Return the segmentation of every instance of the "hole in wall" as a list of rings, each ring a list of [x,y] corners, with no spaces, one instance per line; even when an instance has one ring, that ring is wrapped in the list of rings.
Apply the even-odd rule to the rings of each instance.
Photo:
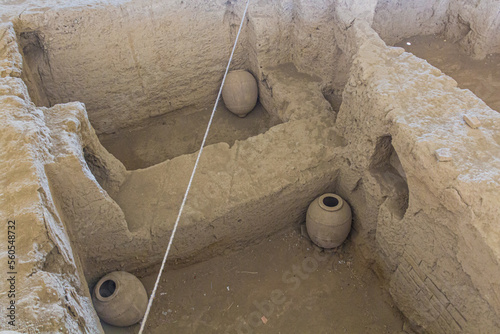
[[[402,219],[407,211],[409,203],[409,190],[406,175],[397,153],[392,144],[392,136],[389,135],[378,138],[376,144],[375,151],[371,159],[370,170],[371,175],[378,181],[389,202],[387,203],[389,208],[394,215]]]
[[[327,85],[322,89],[322,93],[324,97],[330,104],[332,108],[336,114],[339,112],[341,104],[342,104],[342,90],[344,89],[339,89],[335,88],[331,85]]]
[[[103,185],[109,177],[107,168],[103,164],[100,158],[93,153],[86,147],[84,147],[83,150],[85,160],[90,170],[95,177],[99,184]]]

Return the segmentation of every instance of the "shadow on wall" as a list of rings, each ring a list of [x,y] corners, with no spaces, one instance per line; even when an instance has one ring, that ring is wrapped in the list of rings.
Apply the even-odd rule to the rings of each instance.
[[[30,97],[37,106],[51,107],[53,105],[50,101],[46,91],[45,92],[44,78],[51,75],[51,67],[47,51],[44,45],[43,35],[38,31],[27,31],[20,33],[18,38],[19,44],[22,50],[24,64],[22,74],[22,79],[27,85]]]
[[[324,87],[323,86],[322,93],[324,97],[330,104],[334,112],[334,118],[336,119],[338,113],[340,109],[340,107],[342,103],[342,93],[343,89],[335,89],[333,85],[328,85]]]
[[[406,176],[398,156],[392,144],[392,138],[389,134],[388,136],[378,137],[374,154],[372,157],[369,169],[372,176],[377,180],[386,196],[387,206],[395,217],[402,219],[404,216],[408,207],[409,199],[409,191]]]

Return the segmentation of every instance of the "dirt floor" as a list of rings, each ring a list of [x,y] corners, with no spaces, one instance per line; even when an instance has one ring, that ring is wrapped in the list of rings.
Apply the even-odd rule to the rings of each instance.
[[[403,318],[375,275],[355,252],[350,242],[334,251],[325,253],[316,248],[296,230],[289,230],[271,237],[254,246],[181,269],[165,271],[162,278],[145,332],[154,334],[173,333],[316,333],[402,333]],[[116,328],[103,324],[106,333],[127,334],[138,332],[138,325],[127,328]],[[153,275],[141,279],[150,293],[157,275]]]
[[[401,47],[407,51],[412,53],[420,58],[427,60],[428,62],[456,80],[460,88],[469,89],[493,109],[500,112],[500,54],[490,54],[483,60],[476,60],[472,59],[461,50],[458,45],[449,41],[438,35],[432,35],[428,36],[418,36],[409,38],[395,45]]]
[[[100,140],[104,147],[124,164],[126,168],[130,170],[148,167],[183,154],[193,153],[199,150],[213,106],[201,110],[191,107],[187,107],[180,110],[150,119],[136,126],[124,129],[113,134],[100,135]],[[271,127],[282,122],[276,117],[271,117],[260,103],[246,117],[242,118],[232,114],[220,100],[207,141],[207,145],[221,142],[225,142],[231,145],[237,140],[243,140],[267,131]]]

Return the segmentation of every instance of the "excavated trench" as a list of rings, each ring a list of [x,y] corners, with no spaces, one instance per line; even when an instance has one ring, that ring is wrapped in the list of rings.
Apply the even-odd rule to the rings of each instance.
[[[137,245],[118,246],[126,250],[104,256],[119,269],[128,256],[141,254],[138,263],[144,263],[147,252],[141,246],[144,239],[153,249],[157,260],[164,245],[164,240],[192,166],[192,160],[199,147],[235,36],[241,4],[213,4],[200,11],[195,4],[152,5],[155,11],[154,18],[138,4],[132,2],[122,7],[92,7],[57,11],[58,20],[51,20],[55,13],[27,14],[15,24],[24,62],[23,78],[35,105],[49,107],[71,101],[83,101],[90,122],[101,144],[92,136],[82,148],[84,168],[91,172],[99,183],[95,185],[94,196],[102,197],[111,207],[114,224],[109,232],[119,229],[123,239]],[[324,148],[331,151],[346,145],[343,138],[332,128],[341,103],[341,94],[348,72],[348,59],[337,46],[331,46],[337,56],[322,68],[333,75],[326,80],[312,71],[299,71],[296,60],[303,56],[283,50],[260,50],[270,31],[259,32],[249,18],[244,28],[230,68],[249,70],[258,81],[260,93],[258,105],[246,118],[239,118],[229,112],[221,101],[207,143],[207,159],[213,162],[199,173],[209,178],[195,182],[193,192],[198,191],[201,199],[193,198],[187,205],[193,217],[187,217],[186,238],[181,244],[177,258],[186,261],[208,258],[226,247],[238,247],[288,226],[289,217],[302,217],[307,203],[321,189],[334,191],[338,165],[322,168],[323,172],[309,177],[312,182],[303,198],[295,198],[277,210],[273,210],[284,198],[266,206],[262,213],[254,213],[266,196],[276,196],[285,189],[291,193],[291,187],[297,187],[293,174],[299,175],[299,169],[286,176],[281,171],[297,168],[291,160],[305,158],[300,170],[312,170],[331,153],[322,156]],[[73,234],[91,227],[79,217],[82,212],[65,195],[57,194],[62,214],[81,222],[68,227]],[[86,272],[91,283],[105,271],[95,268],[101,252],[96,250],[82,265],[97,273]],[[291,35],[281,34],[274,37],[277,44],[290,48],[289,42],[304,43]],[[61,171],[54,166],[50,180],[53,188],[62,187]],[[288,21],[276,21],[276,29],[289,26]],[[256,226],[251,225],[261,215],[269,216]],[[320,36],[320,29],[332,30],[315,24],[314,33]],[[274,174],[280,174],[274,184],[266,180]],[[198,246],[196,234],[201,234],[203,240]],[[149,259],[143,268],[158,261]],[[86,253],[84,240],[80,240],[82,251]],[[280,223],[267,223],[279,216]],[[248,214],[237,211],[241,204]],[[234,226],[223,222],[229,219],[235,221]],[[98,195],[100,186],[108,193]],[[211,201],[220,196],[219,203]]]
[[[19,41],[25,61],[24,79],[35,103],[40,106],[50,107],[56,104],[71,101],[79,101],[85,103],[89,118],[103,146],[130,170],[146,168],[184,154],[194,153],[199,149],[215,98],[225,63],[223,55],[227,54],[232,30],[225,13],[217,33],[210,36],[204,43],[213,43],[208,54],[191,54],[191,62],[172,50],[172,37],[160,43],[152,36],[137,50],[131,32],[125,42],[119,38],[128,29],[120,28],[114,33],[96,40],[85,40],[70,49],[65,45],[64,36],[57,28],[50,35],[37,30],[19,33]],[[221,102],[210,135],[207,139],[207,145],[224,142],[232,146],[236,140],[243,140],[265,132],[282,121],[275,115],[269,114],[260,102],[249,116],[241,119],[230,113]],[[242,44],[233,63],[233,68],[249,68],[248,59]],[[113,47],[116,51],[112,53],[118,59],[106,60],[97,58]],[[131,27],[144,19],[139,16],[126,22]],[[146,33],[162,34],[148,26]],[[159,57],[161,48],[168,48],[168,53]],[[90,32],[76,30],[73,34],[84,35]],[[150,56],[151,49],[156,51],[157,57]],[[101,11],[97,11],[88,15],[99,16]],[[96,26],[96,31],[104,29]],[[75,27],[76,18],[71,27]],[[110,61],[114,62],[110,69]],[[198,42],[192,41],[193,46]]]
[[[192,333],[359,332],[382,333],[422,331],[453,333],[481,327],[485,332],[497,325],[500,305],[489,281],[499,269],[492,222],[487,214],[468,215],[468,209],[476,204],[466,194],[471,188],[493,194],[483,205],[493,205],[494,184],[473,175],[494,178],[498,163],[495,152],[499,151],[498,114],[486,106],[499,110],[497,72],[500,67],[495,54],[475,64],[468,54],[481,55],[487,47],[464,51],[463,40],[472,38],[462,16],[453,21],[458,7],[430,1],[421,7],[395,5],[390,1],[375,1],[371,16],[328,0],[314,6],[305,1],[280,2],[256,3],[249,11],[230,69],[246,69],[254,75],[259,85],[259,103],[246,118],[237,118],[220,103],[160,287],[147,328],[148,333]],[[172,229],[236,34],[244,4],[239,1],[149,2],[132,1],[121,4],[97,4],[23,13],[14,25],[23,62],[22,77],[31,99],[42,112],[51,136],[51,162],[43,166],[58,216],[62,220],[90,290],[105,273],[121,269],[138,275],[149,294]],[[345,245],[332,251],[321,250],[299,232],[309,203],[324,192],[338,193],[353,209],[353,229]],[[472,112],[482,120],[483,133],[470,133],[462,114]],[[101,323],[106,333],[137,333],[138,325],[121,329]],[[439,163],[437,151],[449,149],[453,162]],[[487,273],[475,270],[479,256],[486,253],[491,257],[480,260],[489,268]],[[389,23],[384,18],[404,12],[404,16]],[[421,59],[389,45],[401,46]],[[471,238],[463,231],[475,230]],[[483,235],[492,229],[491,239]]]
[[[22,49],[27,69],[24,73],[24,79],[36,105],[49,107],[67,101],[80,101],[86,104],[90,121],[97,131],[100,141],[107,150],[123,163],[128,170],[146,168],[184,154],[194,153],[199,149],[215,100],[216,92],[214,82],[219,82],[221,73],[215,69],[201,77],[194,79],[192,74],[198,70],[199,63],[183,67],[178,72],[153,60],[144,60],[146,64],[136,64],[123,70],[124,72],[118,80],[113,73],[101,74],[109,70],[105,62],[94,64],[94,71],[101,73],[98,77],[88,73],[87,64],[92,63],[94,55],[80,56],[78,62],[65,65],[77,73],[72,73],[88,84],[74,83],[72,78],[66,76],[72,71],[64,71],[60,77],[52,75],[52,64],[59,69],[66,59],[72,59],[72,50],[58,50],[43,40],[55,38],[41,35],[40,31],[20,32],[20,45]],[[230,113],[221,102],[214,120],[213,129],[207,139],[207,145],[224,142],[232,146],[236,140],[243,140],[264,132],[282,122],[276,115],[269,114],[260,102],[249,116],[241,119]],[[121,108],[111,105],[106,97],[112,95],[125,99],[120,101]],[[83,49],[92,49],[93,43],[79,45]],[[219,61],[206,56],[202,63],[210,61]],[[130,45],[118,45],[128,52],[135,52],[127,49]],[[240,66],[247,66],[244,59],[238,59]],[[141,88],[135,87],[137,80],[143,81]],[[191,80],[190,84],[178,85],[187,80]],[[171,86],[178,86],[174,92],[170,92]],[[173,62],[181,62],[177,55]],[[155,77],[146,75],[153,72]],[[72,85],[79,86],[76,88],[67,87]],[[226,35],[230,34],[228,25]]]
[[[112,196],[123,212],[127,230],[140,240],[144,231],[158,231],[162,220],[170,223],[181,197],[169,195],[169,189],[176,187],[179,195],[186,184],[174,176],[166,182],[158,175],[171,173],[164,167],[183,155],[190,161],[199,147],[209,117],[230,45],[234,37],[231,21],[240,19],[227,13],[230,6],[223,12],[210,14],[203,27],[213,25],[213,35],[197,36],[195,40],[185,39],[177,52],[171,52],[171,42],[181,37],[168,36],[165,41],[152,38],[148,41],[122,27],[112,34],[90,41],[86,25],[80,31],[73,16],[66,18],[71,25],[60,23],[65,29],[72,29],[71,40],[78,36],[79,43],[68,48],[66,34],[56,28],[17,32],[25,63],[24,79],[35,104],[48,107],[73,100],[85,102],[88,118],[104,147],[128,169],[126,179]],[[314,315],[319,309],[331,308],[333,299],[348,306],[334,309],[322,318],[316,319],[318,331],[330,327],[330,316],[337,318],[335,328],[362,331],[367,328],[379,331],[395,331],[402,328],[402,317],[396,309],[391,309],[391,298],[351,246],[326,254],[328,260],[314,264],[322,270],[302,273],[298,281],[287,279],[282,275],[319,251],[288,224],[301,222],[309,201],[326,191],[335,191],[338,166],[321,168],[320,177],[312,176],[310,185],[299,186],[307,193],[280,198],[280,189],[257,193],[257,201],[265,200],[267,204],[257,206],[269,223],[262,226],[254,223],[258,218],[237,213],[228,232],[212,223],[180,235],[176,238],[186,244],[187,263],[208,259],[226,247],[244,250],[165,274],[159,298],[148,327],[151,332],[162,332],[167,328],[176,332],[241,332],[260,327],[262,320],[252,318],[257,300],[276,290],[285,291],[288,302],[264,313],[271,321],[266,330],[294,328],[299,324],[291,321],[299,307]],[[309,155],[315,160],[304,165],[303,170],[316,169],[328,155],[322,157],[326,145],[330,151],[345,145],[341,136],[327,129],[314,133],[319,120],[333,127],[341,102],[342,84],[339,79],[347,76],[348,66],[340,67],[344,72],[333,73],[337,82],[299,71],[291,58],[285,58],[272,66],[256,66],[259,62],[251,24],[247,24],[231,68],[249,69],[258,80],[260,91],[259,103],[249,115],[242,119],[230,113],[221,101],[207,143],[216,149],[207,155],[209,159],[240,142],[236,155],[230,154],[230,159],[235,159],[248,144],[259,153],[246,161],[260,169],[274,169],[273,160],[280,159],[286,164],[276,172],[281,174],[295,168],[284,156],[273,157],[274,145],[278,151],[282,145],[299,159]],[[374,171],[389,188],[394,187],[397,173],[381,170],[395,153],[390,142],[375,153]],[[107,175],[98,154],[89,147],[84,147],[85,162],[104,188]],[[83,266],[91,287],[98,276],[112,270],[109,266],[83,259]],[[143,271],[157,262],[142,257],[140,276],[150,294],[155,276],[153,271]],[[208,190],[214,193],[239,188],[247,192],[251,190],[241,179],[238,184],[220,184],[211,180]],[[173,197],[168,216],[159,212],[164,204],[151,188],[153,182],[164,196]],[[341,288],[328,288],[332,298],[321,299],[322,291],[311,292],[314,286],[327,286],[332,279],[339,282]],[[114,19],[130,26],[139,25],[145,20],[137,12],[132,20],[125,21],[122,14],[105,24],[113,26]],[[117,256],[116,251],[106,256],[122,258],[112,261],[114,269],[127,269],[127,256]],[[107,333],[137,332],[137,326],[121,330],[102,322]],[[194,233],[211,235],[207,246],[197,245]],[[168,234],[163,233],[160,241],[155,241],[154,252],[160,255]],[[177,285],[191,281],[187,300]],[[226,166],[218,164],[200,173],[220,173]],[[266,143],[245,143],[246,139],[259,135]],[[114,60],[96,58],[112,48]],[[286,177],[280,188],[287,188],[298,181]],[[257,176],[250,182],[261,188],[266,179]],[[285,230],[255,246],[246,246],[284,229]],[[356,320],[358,311],[368,316],[365,322]],[[240,235],[231,242],[223,242],[227,235]],[[87,246],[81,244],[79,254],[88,254]],[[273,138],[273,132],[286,132],[284,137]],[[200,218],[204,220],[215,214],[205,211]],[[275,215],[275,206],[282,206],[283,214]],[[162,31],[146,30],[146,34],[161,35]],[[63,198],[59,197],[59,207],[68,207]],[[319,151],[311,155],[302,150],[312,148]],[[192,50],[194,55],[182,56],[183,50]],[[51,182],[54,189],[57,182],[54,170]],[[300,125],[286,130],[287,122]],[[88,267],[98,265],[99,269],[89,273]],[[181,168],[187,173],[191,166],[185,163]],[[287,249],[297,253],[292,257],[286,256]],[[80,227],[71,232],[77,240]],[[200,206],[188,201],[194,211]],[[236,232],[245,223],[245,233]],[[200,196],[214,197],[205,190]],[[202,286],[194,287],[197,276]],[[122,35],[128,35],[124,40],[114,41]],[[207,200],[207,210],[215,205]],[[99,11],[86,14],[99,17]],[[304,317],[304,330],[310,326]],[[94,27],[95,31],[103,31],[105,27]],[[234,166],[234,174],[243,167]],[[296,289],[303,279],[305,286]],[[168,270],[176,268],[173,261]],[[223,215],[222,222],[231,218]],[[138,253],[127,252],[136,258]],[[184,263],[183,255],[177,257]]]

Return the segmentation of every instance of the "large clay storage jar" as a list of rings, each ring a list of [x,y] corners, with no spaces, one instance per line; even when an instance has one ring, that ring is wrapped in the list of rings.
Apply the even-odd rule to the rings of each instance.
[[[349,234],[351,227],[352,216],[351,209],[348,203],[339,196],[331,193],[326,193],[315,199],[308,207],[306,219],[306,227],[310,238],[315,244],[323,248],[333,248],[342,244]]]
[[[127,272],[121,271],[117,271],[108,274],[99,280],[93,291],[92,297],[95,309],[99,317],[105,322],[111,325],[122,327],[133,325],[140,321],[143,317],[146,311],[148,300],[147,293],[143,285],[138,278]]]
[[[240,117],[246,116],[256,105],[258,96],[258,88],[257,83],[252,74],[244,70],[237,70],[233,71],[230,71],[227,75],[222,92],[223,101],[229,110]]]

